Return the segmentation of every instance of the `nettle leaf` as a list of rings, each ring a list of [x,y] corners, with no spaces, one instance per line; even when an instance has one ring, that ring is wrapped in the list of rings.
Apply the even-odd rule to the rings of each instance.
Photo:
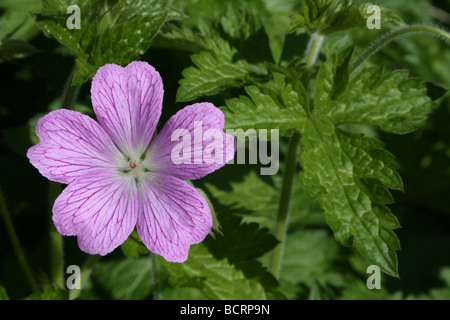
[[[298,28],[305,28],[310,30],[313,32],[319,30],[324,34],[350,28],[364,25],[365,23],[358,7],[351,5],[351,1],[347,0],[322,0],[318,1],[308,0],[302,0],[302,12],[297,12],[292,15],[291,26],[294,30]]]
[[[167,18],[168,12],[164,2],[157,0],[146,1],[128,0],[124,2],[114,1],[105,2],[101,1],[73,0],[44,0],[41,13],[35,15],[36,23],[46,36],[55,38],[59,42],[73,51],[76,56],[77,71],[74,77],[73,84],[83,83],[93,77],[98,68],[107,63],[113,63],[124,65],[136,59],[148,49],[153,38]],[[71,5],[77,5],[80,9],[80,29],[68,29],[66,20],[71,16],[67,12],[67,8]]]
[[[322,34],[328,34],[347,29],[358,27],[365,27],[368,19],[373,13],[368,10],[370,3],[365,3],[359,6],[352,4],[352,0],[302,0],[302,11],[294,13],[291,18],[291,27],[293,30],[300,29],[307,29],[312,32],[318,31]],[[379,6],[382,19],[383,27],[395,26],[404,24],[403,20],[393,11]]]
[[[330,58],[320,67],[316,80],[317,93],[314,99],[314,108],[302,134],[300,163],[304,170],[301,175],[305,190],[318,200],[325,212],[325,218],[335,233],[336,239],[346,246],[355,246],[360,253],[387,273],[394,276],[398,276],[396,251],[400,248],[399,240],[392,230],[399,227],[398,221],[386,206],[394,201],[388,189],[403,190],[401,178],[397,172],[398,166],[393,156],[383,149],[383,143],[374,139],[344,131],[339,127],[348,124],[374,125],[385,131],[401,134],[415,130],[422,125],[431,109],[431,100],[427,95],[426,83],[418,79],[408,77],[408,71],[396,71],[385,74],[382,67],[367,68],[355,75],[350,72],[353,49],[349,48]]]
[[[320,118],[324,118],[335,124],[348,123],[374,125],[385,131],[401,134],[410,132],[420,127],[423,123],[431,109],[431,101],[427,94],[427,87],[425,82],[417,78],[410,78],[407,70],[399,70],[386,74],[383,67],[378,66],[367,68],[350,80],[349,68],[352,50],[347,50],[338,57],[333,57],[320,68],[317,78],[317,87],[319,91],[314,100],[315,104],[314,114]]]
[[[202,30],[205,37],[199,37],[199,42],[207,49],[190,56],[195,66],[185,69],[182,74],[184,78],[179,81],[180,86],[177,93],[177,101],[190,101],[202,96],[214,95],[229,87],[238,87],[257,82],[267,74],[267,70],[264,64],[265,61],[273,62],[269,41],[268,37],[263,26],[255,16],[232,5],[229,5],[225,14],[217,25],[213,22],[209,22],[209,28],[203,25]],[[192,34],[184,31],[192,39]],[[253,49],[257,46],[258,50]]]
[[[253,299],[262,300],[268,298],[267,294],[260,282],[255,279],[249,279],[245,276],[243,271],[237,269],[225,259],[217,260],[209,251],[204,244],[199,244],[191,247],[188,260],[182,264],[165,262],[167,261],[160,259],[160,266],[169,273],[169,283],[173,286],[182,286],[195,287],[200,289],[208,299],[227,300],[248,300]]]
[[[395,217],[385,205],[394,202],[386,187],[402,191],[403,187],[400,177],[396,171],[398,167],[393,156],[382,148],[383,144],[377,140],[350,133],[337,129],[332,123],[322,120],[309,120],[307,124],[301,140],[303,148],[300,158],[300,162],[304,170],[301,175],[305,188],[311,195],[319,200],[327,222],[333,230],[338,241],[347,246],[354,246],[373,263],[377,265],[388,274],[398,276],[396,250],[400,249],[399,241],[391,229],[400,227]]]
[[[294,129],[300,129],[304,127],[305,122],[309,109],[309,103],[307,98],[305,89],[299,80],[293,81],[279,73],[273,73],[274,80],[259,86],[249,86],[245,88],[248,96],[242,96],[232,99],[226,101],[227,106],[222,109],[225,115],[226,121],[226,127],[232,129],[241,129],[245,130],[250,129],[265,129],[269,130],[278,128],[280,135],[289,136]]]
[[[184,78],[179,81],[180,86],[177,93],[177,101],[190,101],[202,96],[212,95],[218,93],[227,87],[239,87],[249,82],[249,75],[252,71],[252,67],[247,62],[241,58],[237,58],[239,55],[236,49],[232,47],[226,40],[218,37],[212,37],[207,40],[210,50],[191,55],[191,59],[196,67],[190,67],[184,70],[182,74]]]

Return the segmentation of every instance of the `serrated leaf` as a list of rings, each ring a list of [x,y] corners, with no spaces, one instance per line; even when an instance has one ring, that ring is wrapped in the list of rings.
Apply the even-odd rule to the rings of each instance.
[[[319,1],[309,0],[302,0],[302,11],[294,13],[291,18],[291,28],[294,30],[300,28],[305,28],[312,32],[319,32],[322,34],[330,34],[339,31],[359,27],[365,27],[368,20],[372,14],[371,10],[368,13],[368,7],[372,5],[371,3],[366,3],[359,6],[352,4],[352,0],[323,0]],[[393,11],[379,6],[382,19],[383,27],[395,26],[404,24],[403,20]]]
[[[319,72],[318,79],[318,88],[320,92],[316,95],[314,114],[335,124],[350,123],[374,125],[385,131],[401,134],[410,132],[420,127],[431,110],[431,100],[428,96],[425,82],[416,78],[409,78],[407,70],[400,70],[385,74],[382,67],[372,67],[366,69],[347,83],[344,89],[345,79],[336,77],[343,72],[337,67],[331,70],[330,63],[326,63]]]
[[[202,291],[208,299],[227,300],[260,300],[267,299],[266,293],[262,285],[256,279],[247,279],[242,271],[237,269],[225,259],[219,260],[212,256],[206,247],[202,243],[191,247],[188,260],[184,264],[170,263],[160,259],[160,266],[169,273],[169,283],[174,286],[194,286]]]
[[[269,229],[265,228],[260,228],[257,223],[242,223],[242,218],[230,213],[227,209],[220,216],[220,224],[223,235],[219,236],[215,239],[210,238],[206,240],[205,244],[215,256],[219,260],[226,257],[232,263],[238,263],[243,261],[252,260],[260,257],[274,248],[278,243],[275,237],[271,234]]]
[[[73,51],[76,55],[77,71],[74,77],[73,84],[79,84],[92,78],[98,68],[107,63],[113,63],[124,65],[136,59],[148,49],[154,36],[166,19],[168,13],[162,2],[155,0],[145,2],[136,0],[129,0],[125,2],[119,2],[115,1],[107,3],[82,0],[46,0],[43,2],[42,13],[35,14],[36,23],[46,36],[55,38],[59,42]],[[79,5],[81,18],[80,29],[68,29],[66,22],[70,15],[66,13],[67,7],[71,5]]]
[[[392,155],[382,149],[382,143],[377,140],[345,132],[336,128],[333,124],[322,120],[309,120],[307,124],[301,140],[303,148],[300,158],[300,162],[304,170],[301,174],[305,189],[314,197],[318,198],[325,215],[326,220],[335,233],[336,239],[344,245],[349,246],[353,245],[374,264],[390,275],[398,276],[396,250],[400,249],[399,241],[392,230],[399,227],[398,221],[385,205],[391,202],[391,197],[387,197],[388,192],[386,187],[393,189],[402,190],[403,186],[400,177],[396,171],[398,167]]]
[[[183,71],[177,96],[177,101],[190,101],[202,96],[206,96],[216,94],[228,87],[240,87],[253,82],[258,82],[260,78],[268,73],[264,65],[265,61],[273,62],[268,37],[263,26],[255,16],[233,5],[229,4],[225,13],[220,19],[220,23],[211,22],[202,25],[204,38],[197,37],[202,46],[207,49],[190,57],[196,67],[189,67]],[[192,32],[183,32],[189,36],[189,40],[193,39]],[[258,50],[254,50],[257,45]]]
[[[200,53],[192,55],[191,58],[196,67],[190,67],[184,70],[182,74],[184,78],[179,81],[180,86],[177,92],[177,101],[190,101],[202,96],[212,95],[218,93],[227,87],[243,86],[248,80],[248,74],[252,72],[252,68],[246,61],[239,57],[236,49],[231,47],[227,41],[221,38],[215,37],[207,39],[209,46],[214,50],[203,51]]]
[[[302,11],[292,14],[291,28],[306,28],[313,32],[320,30],[321,34],[325,34],[364,25],[365,21],[358,7],[351,4],[351,1],[347,0],[323,0],[319,1],[307,0],[302,0]]]
[[[226,101],[228,107],[222,109],[226,118],[226,128],[247,130],[248,129],[266,129],[270,132],[273,129],[278,129],[281,135],[289,136],[294,129],[298,129],[303,128],[309,107],[305,89],[299,81],[291,81],[284,76],[278,73],[274,73],[274,77],[275,81],[259,86],[249,86],[245,88],[248,95],[232,99]]]

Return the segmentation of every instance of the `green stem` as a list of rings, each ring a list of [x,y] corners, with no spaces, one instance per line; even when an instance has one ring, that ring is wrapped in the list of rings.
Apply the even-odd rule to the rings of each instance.
[[[1,189],[0,190],[0,210],[2,214],[6,229],[12,244],[14,250],[17,256],[19,263],[26,278],[31,289],[36,293],[40,293],[40,290],[33,276],[30,268],[22,249],[11,218]]]
[[[289,219],[289,207],[293,183],[296,172],[297,160],[300,147],[300,134],[296,130],[290,140],[283,178],[277,221],[275,232],[275,236],[279,242],[279,243],[274,249],[272,253],[272,257],[269,269],[274,276],[278,278],[281,267],[281,262]]]
[[[69,296],[69,300],[75,300],[79,296],[84,285],[86,281],[89,277],[93,268],[93,267],[100,257],[99,255],[90,255],[86,260],[81,269],[80,289],[75,289],[71,290]]]
[[[400,28],[394,31],[387,34],[382,37],[368,48],[353,62],[352,67],[352,73],[356,74],[357,70],[361,67],[363,63],[378,51],[385,46],[391,42],[399,37],[415,33],[427,33],[439,38],[450,41],[450,33],[447,32],[439,28],[431,26],[417,25],[413,25]]]
[[[63,248],[63,238],[56,229],[53,223],[51,223],[50,231],[51,253],[51,269],[53,283],[62,288],[64,285],[64,272],[63,267],[64,263]],[[74,66],[66,81],[62,96],[61,108],[72,109],[75,103],[82,85],[72,86],[72,81],[76,71],[76,66]],[[55,182],[50,181],[49,190],[49,205],[51,209],[55,201],[63,189],[60,184]]]
[[[283,182],[281,192],[278,210],[277,219],[275,230],[275,236],[279,242],[279,243],[273,250],[269,266],[270,272],[277,278],[279,278],[281,268],[281,264],[288,225],[289,217],[289,207],[293,184],[296,173],[297,162],[300,146],[300,133],[295,131],[290,139],[288,151],[283,178]],[[311,70],[317,60],[319,54],[323,43],[324,36],[317,32],[311,35],[305,55],[306,59],[305,71],[302,77],[302,82],[306,88],[311,76]]]

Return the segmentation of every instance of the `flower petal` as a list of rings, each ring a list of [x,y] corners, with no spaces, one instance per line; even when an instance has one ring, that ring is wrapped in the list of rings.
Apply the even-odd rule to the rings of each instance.
[[[125,241],[134,229],[139,211],[140,205],[135,183],[131,180],[114,176],[114,170],[104,169],[79,177],[67,186],[56,200],[53,209],[53,220],[58,232],[64,235],[77,235],[80,249],[90,254],[96,254],[105,255],[111,252]]]
[[[118,160],[121,156],[119,151],[110,138],[100,125],[88,116],[75,111],[61,109],[50,112],[39,120],[36,127],[36,132],[41,142],[29,149],[27,155],[30,160],[31,164],[37,168],[42,175],[53,181],[59,182],[67,184],[74,180],[75,178],[99,167],[112,167],[117,165]]]
[[[169,119],[151,144],[146,157],[149,166],[155,171],[173,175],[183,180],[189,180],[198,179],[220,168],[233,158],[235,153],[235,140],[234,136],[223,132],[224,126],[224,116],[222,111],[210,103],[199,103],[187,106],[179,111]]]
[[[114,64],[107,64],[98,70],[92,82],[91,93],[93,108],[99,122],[108,133],[121,151],[131,158],[141,156],[148,147],[161,114],[163,95],[163,87],[162,80],[158,72],[146,62],[134,61],[124,68]]]
[[[192,186],[186,182],[174,177],[162,174],[155,174],[154,177],[142,180],[142,203],[142,211],[137,220],[137,231],[140,237],[149,250],[164,257],[167,261],[176,262],[183,262],[187,260],[190,245],[202,242],[211,230],[212,224],[212,218],[209,206],[204,197]]]

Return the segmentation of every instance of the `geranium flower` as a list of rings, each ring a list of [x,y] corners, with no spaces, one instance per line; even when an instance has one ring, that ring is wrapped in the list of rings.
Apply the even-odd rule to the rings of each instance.
[[[106,255],[124,242],[135,228],[143,242],[151,252],[161,255],[168,261],[183,262],[187,259],[190,245],[203,241],[212,228],[212,217],[208,203],[197,189],[184,180],[198,179],[218,169],[233,158],[235,152],[234,137],[224,133],[224,114],[211,103],[198,103],[185,107],[170,118],[152,141],[162,111],[163,85],[159,73],[146,62],[135,61],[124,68],[110,63],[100,68],[92,81],[91,94],[93,107],[98,123],[88,116],[75,111],[60,109],[49,113],[37,122],[36,132],[41,142],[30,148],[27,155],[31,162],[45,178],[68,185],[55,202],[53,209],[53,221],[60,234],[77,237],[79,248],[90,254]],[[172,161],[173,149],[181,143],[173,138],[171,133],[180,129],[198,136],[182,146],[189,146],[192,153],[189,161]],[[213,140],[222,147],[203,155],[199,162],[194,156],[207,149]],[[215,130],[214,140],[202,138],[208,130]]]

